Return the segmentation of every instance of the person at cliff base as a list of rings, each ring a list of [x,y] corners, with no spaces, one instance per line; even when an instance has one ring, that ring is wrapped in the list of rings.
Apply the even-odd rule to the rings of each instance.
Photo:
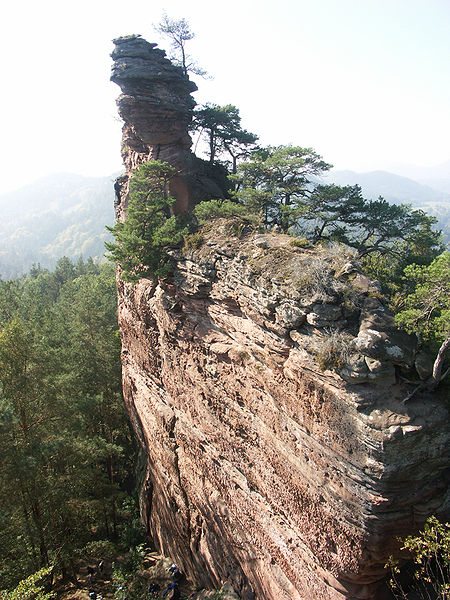
[[[155,583],[152,583],[148,586],[147,591],[150,596],[151,597],[156,598],[160,589],[160,587],[159,585]]]
[[[171,576],[175,581],[181,578],[181,573],[179,569],[175,563],[171,563],[173,564],[169,567],[169,571],[171,575]]]
[[[168,584],[166,588],[163,592],[162,596],[171,600],[180,600],[181,598],[180,592],[178,586],[175,582],[172,582]]]

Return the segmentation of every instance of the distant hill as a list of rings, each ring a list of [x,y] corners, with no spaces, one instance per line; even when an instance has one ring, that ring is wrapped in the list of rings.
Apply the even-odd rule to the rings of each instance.
[[[380,196],[391,203],[400,204],[411,204],[414,208],[423,210],[438,219],[438,227],[442,229],[447,242],[450,242],[450,194],[406,177],[398,175],[385,171],[376,171],[364,173],[359,173],[351,171],[338,171],[332,170],[327,176],[326,180],[340,185],[353,185],[357,184],[361,186],[364,198],[376,199]]]
[[[438,165],[430,166],[421,166],[396,163],[398,164],[392,164],[388,171],[424,184],[429,186],[437,190],[450,193],[450,160]]]
[[[88,177],[65,173],[48,176],[17,190],[0,195],[0,278],[6,279],[22,275],[27,272],[33,263],[40,263],[42,267],[53,268],[57,260],[65,255],[76,260],[81,255],[84,259],[90,256],[99,261],[104,253],[104,241],[112,238],[104,226],[114,224],[114,196],[113,183],[116,175],[105,177]],[[409,203],[437,217],[448,241],[450,241],[450,195],[414,180],[384,171],[361,173],[350,171],[332,171],[327,177],[327,181],[342,185],[360,184],[364,197],[376,199],[380,195],[392,203]]]
[[[104,226],[114,224],[114,196],[113,183],[115,176],[101,177],[87,177],[65,173],[52,175],[41,179],[31,185],[0,195],[0,277],[6,279],[18,276],[28,271],[33,263],[40,263],[42,267],[52,268],[58,259],[65,255],[76,260],[81,255],[85,258],[91,256],[99,261],[104,253],[104,241],[111,238]]]
[[[420,180],[420,182],[438,191],[443,192],[450,195],[450,178],[425,178]]]
[[[403,170],[397,173],[399,174],[424,184],[434,189],[450,195],[450,160],[437,166],[423,167],[403,167]]]

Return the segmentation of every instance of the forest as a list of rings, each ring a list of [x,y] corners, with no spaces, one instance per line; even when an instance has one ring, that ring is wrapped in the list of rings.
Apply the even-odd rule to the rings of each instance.
[[[22,579],[43,567],[52,565],[55,574],[74,579],[78,560],[107,551],[109,545],[124,542],[129,546],[130,526],[135,514],[132,495],[136,448],[126,416],[121,391],[120,343],[118,335],[115,278],[113,265],[98,266],[90,259],[73,263],[63,256],[52,273],[37,266],[21,279],[0,282],[0,545],[0,588],[12,588]]]

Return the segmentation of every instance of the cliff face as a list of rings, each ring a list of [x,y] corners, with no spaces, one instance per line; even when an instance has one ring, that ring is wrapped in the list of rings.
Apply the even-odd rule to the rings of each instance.
[[[443,474],[446,465],[447,415],[441,398],[419,396],[405,405],[401,402],[407,393],[399,376],[427,371],[426,361],[417,350],[415,339],[398,332],[373,283],[357,272],[348,257],[295,248],[288,237],[242,231],[238,224],[217,221],[191,240],[183,251],[174,253],[176,267],[173,279],[158,283],[143,279],[135,286],[119,281],[119,320],[122,339],[123,386],[129,413],[147,456],[147,470],[142,492],[142,511],[147,527],[163,552],[171,556],[198,584],[207,585],[230,579],[244,598],[275,599],[373,599],[383,597],[379,584],[388,555],[399,553],[396,538],[412,532],[431,513],[444,515],[449,506]],[[152,130],[164,131],[162,124],[145,123],[158,100],[147,101],[160,88],[157,74],[140,83],[142,69],[126,91],[128,107],[144,94],[147,100],[124,120],[124,159],[128,169],[154,155],[156,145],[145,135]],[[180,130],[172,155],[187,183],[184,189],[194,193],[190,184],[196,177],[187,142]],[[115,54],[121,69],[133,73],[131,49]],[[118,192],[118,217],[126,203],[126,175]],[[139,37],[116,41],[118,49],[137,42]],[[188,156],[189,169],[183,169],[181,156]],[[179,125],[168,123],[169,132]],[[118,102],[123,113],[123,95]],[[133,131],[133,145],[127,144]]]

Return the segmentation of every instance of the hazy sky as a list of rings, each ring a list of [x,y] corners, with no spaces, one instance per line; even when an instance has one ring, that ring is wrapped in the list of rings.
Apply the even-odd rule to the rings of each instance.
[[[150,41],[159,41],[151,25],[159,21],[164,8],[172,18],[186,17],[196,35],[189,48],[199,63],[215,77],[211,80],[196,80],[200,90],[193,95],[198,102],[232,103],[240,108],[244,127],[259,135],[262,143],[311,146],[337,167],[361,170],[388,168],[394,163],[437,165],[450,159],[450,0],[228,0],[220,3],[209,0],[88,0],[67,3],[59,0],[16,0],[3,11],[0,27],[0,45],[2,88],[0,95],[2,190],[19,186],[51,172],[67,171],[90,175],[105,175],[120,170],[120,127],[114,103],[120,89],[109,81],[113,37],[137,32]]]

